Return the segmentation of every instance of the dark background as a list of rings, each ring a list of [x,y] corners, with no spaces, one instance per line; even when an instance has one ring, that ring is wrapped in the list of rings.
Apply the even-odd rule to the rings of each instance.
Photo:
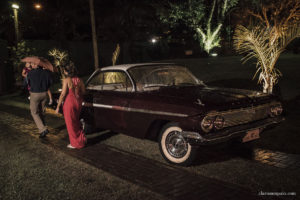
[[[168,2],[175,2],[179,0],[94,0],[94,6],[99,54],[99,59],[100,67],[107,66],[112,64],[111,58],[117,44],[120,44],[121,50],[116,64],[146,62],[178,58],[190,58],[207,57],[207,55],[201,48],[198,41],[194,39],[193,32],[183,25],[175,28],[170,28],[167,24],[162,24],[157,13],[158,10],[166,10]],[[89,0],[26,0],[6,1],[2,0],[0,5],[0,91],[13,86],[12,65],[9,61],[11,53],[6,47],[16,45],[15,33],[12,3],[16,3],[21,7],[18,11],[19,30],[21,39],[26,41],[27,46],[35,49],[34,55],[45,57],[50,59],[47,52],[51,49],[56,48],[68,51],[71,58],[74,62],[82,76],[90,74],[94,69]],[[221,34],[222,39],[221,44],[221,48],[216,49],[219,55],[235,55],[232,49],[232,36],[235,25],[242,21],[241,9],[250,5],[251,0],[240,0],[239,5],[226,17],[223,30]],[[289,50],[298,53],[300,44],[298,39],[289,46]],[[40,3],[43,7],[39,10],[34,8],[34,3]],[[185,50],[192,50],[194,55],[185,55]],[[153,37],[157,38],[158,42],[154,44],[150,43]]]

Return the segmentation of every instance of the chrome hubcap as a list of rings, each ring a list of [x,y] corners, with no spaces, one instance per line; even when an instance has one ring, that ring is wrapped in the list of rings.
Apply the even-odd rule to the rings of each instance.
[[[172,156],[176,158],[181,158],[185,156],[188,150],[188,145],[187,143],[178,131],[171,131],[166,138],[166,146],[168,153]]]

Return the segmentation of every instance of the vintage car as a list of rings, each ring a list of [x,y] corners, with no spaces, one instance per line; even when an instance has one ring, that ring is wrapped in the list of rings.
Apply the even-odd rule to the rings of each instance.
[[[95,71],[86,82],[87,93],[84,98],[82,113],[82,119],[86,131],[91,128],[99,128],[129,135],[134,137],[154,140],[158,141],[161,154],[168,162],[180,165],[187,165],[191,164],[196,154],[197,146],[214,144],[235,139],[243,143],[259,138],[262,130],[283,120],[282,113],[282,106],[279,100],[274,96],[255,91],[236,89],[209,87],[199,80],[185,67],[176,64],[162,63],[146,63],[142,64],[130,64],[105,67]]]

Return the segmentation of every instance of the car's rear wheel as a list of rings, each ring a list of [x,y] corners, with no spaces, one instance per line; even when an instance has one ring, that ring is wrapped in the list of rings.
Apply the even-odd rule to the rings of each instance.
[[[192,146],[185,140],[181,134],[182,130],[176,123],[167,123],[162,129],[159,136],[159,148],[161,153],[165,160],[171,163],[186,166],[191,165],[196,155],[196,148]]]

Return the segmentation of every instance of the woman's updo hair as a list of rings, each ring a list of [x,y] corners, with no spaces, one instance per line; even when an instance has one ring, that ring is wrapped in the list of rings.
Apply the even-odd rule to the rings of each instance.
[[[69,77],[73,77],[77,75],[77,70],[73,62],[71,60],[68,64],[63,67],[63,69],[69,74],[65,76]]]

